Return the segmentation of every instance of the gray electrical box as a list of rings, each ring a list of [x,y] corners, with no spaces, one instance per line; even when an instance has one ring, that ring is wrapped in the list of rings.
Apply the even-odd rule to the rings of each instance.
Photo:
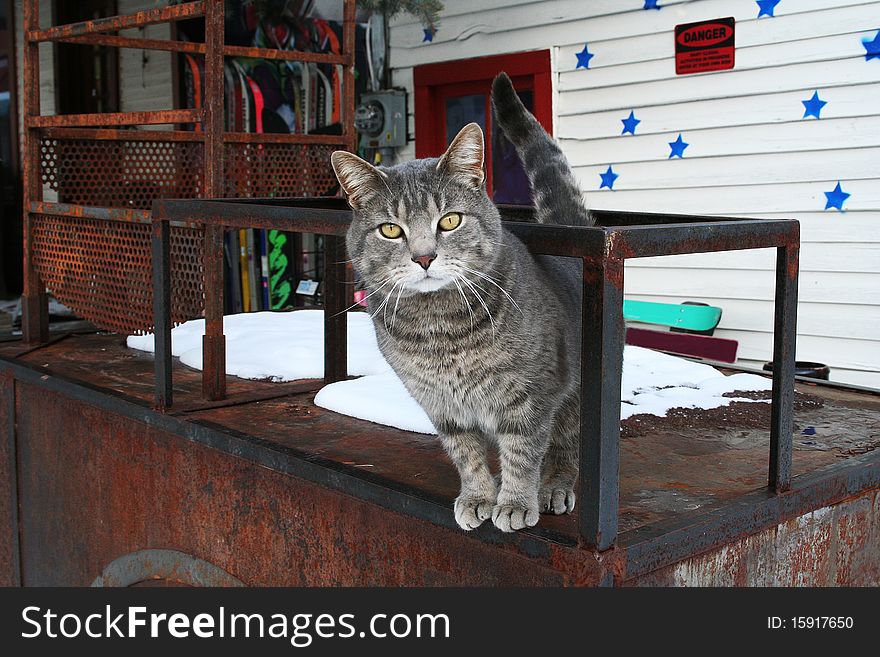
[[[362,94],[360,104],[355,111],[355,126],[361,136],[361,147],[381,149],[406,146],[407,137],[406,92],[401,90],[382,90],[374,92]]]

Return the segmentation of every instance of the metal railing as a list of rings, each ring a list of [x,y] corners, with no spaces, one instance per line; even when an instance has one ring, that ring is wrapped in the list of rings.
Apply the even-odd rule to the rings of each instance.
[[[555,226],[522,222],[533,210],[522,207],[501,207],[505,225],[535,253],[580,258],[583,263],[583,321],[582,332],[578,530],[581,543],[604,551],[614,545],[618,532],[620,412],[624,337],[623,303],[624,261],[631,258],[763,248],[777,248],[771,425],[768,484],[774,494],[790,488],[791,472],[798,269],[800,224],[794,220],[761,220],[605,211],[593,211],[596,227]],[[255,227],[325,235],[325,345],[325,383],[342,380],[347,374],[346,298],[344,239],[352,214],[342,199],[317,199],[211,200],[154,201],[153,209],[153,257],[154,321],[156,329],[156,407],[167,410],[172,404],[170,229],[172,222],[215,228],[205,233],[218,236],[204,251],[206,327],[211,334],[206,340],[202,388],[209,399],[217,399],[216,391],[225,389],[225,370],[222,326],[223,300],[223,231],[228,228]]]

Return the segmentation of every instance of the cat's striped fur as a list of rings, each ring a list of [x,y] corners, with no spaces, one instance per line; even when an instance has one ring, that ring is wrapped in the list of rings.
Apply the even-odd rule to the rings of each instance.
[[[345,152],[333,153],[333,166],[356,214],[346,241],[353,265],[366,286],[381,351],[440,432],[442,441],[461,478],[461,492],[454,505],[456,521],[465,529],[473,529],[490,517],[503,532],[537,524],[540,510],[563,513],[573,510],[577,460],[581,285],[579,261],[533,255],[501,225],[499,213],[486,194],[483,167],[483,135],[476,123],[464,127],[441,158],[418,160],[387,168],[376,168]],[[498,124],[518,150],[532,185],[538,222],[588,225],[590,218],[562,152],[520,102],[507,76],[501,73],[492,86]],[[497,446],[501,468],[499,485],[489,468],[486,451]],[[450,231],[438,230],[438,221],[451,212],[461,215],[461,225]],[[382,224],[394,224],[404,229],[400,238],[388,239],[379,231]]]

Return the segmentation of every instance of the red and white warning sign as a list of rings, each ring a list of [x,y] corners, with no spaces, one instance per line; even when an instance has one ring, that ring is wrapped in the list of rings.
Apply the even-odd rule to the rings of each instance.
[[[676,75],[731,69],[734,67],[735,53],[735,21],[733,17],[728,17],[675,26]]]

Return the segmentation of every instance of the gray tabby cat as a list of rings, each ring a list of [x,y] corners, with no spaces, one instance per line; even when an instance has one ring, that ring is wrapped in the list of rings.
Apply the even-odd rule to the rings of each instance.
[[[455,519],[464,530],[472,530],[489,518],[505,533],[537,524],[540,510],[561,514],[574,510],[578,455],[581,270],[579,260],[532,255],[518,239],[502,227],[499,212],[487,195],[483,166],[484,148],[482,129],[472,122],[461,130],[442,157],[418,160],[379,169],[346,152],[333,152],[332,164],[355,215],[346,239],[350,257],[369,294],[380,350],[437,428],[447,453],[460,473],[461,491],[454,505]],[[499,125],[517,149],[531,183],[538,222],[590,225],[591,220],[563,153],[522,104],[504,73],[495,78],[492,98]],[[499,488],[487,462],[487,449],[497,445],[501,468]]]

